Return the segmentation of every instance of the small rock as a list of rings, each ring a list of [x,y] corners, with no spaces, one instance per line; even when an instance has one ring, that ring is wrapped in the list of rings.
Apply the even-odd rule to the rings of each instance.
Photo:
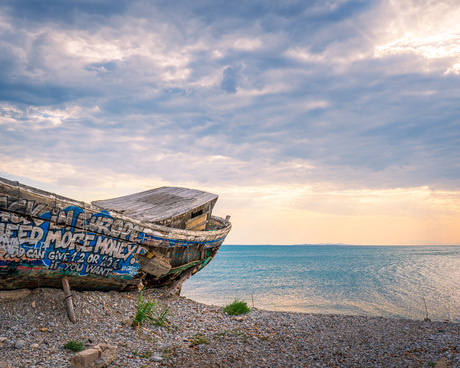
[[[1,361],[0,362],[0,368],[9,368],[9,367],[8,363]]]
[[[6,341],[7,339],[7,337],[0,337],[0,343],[2,343]]]
[[[26,343],[24,340],[19,339],[19,340],[16,341],[15,346],[16,349],[20,349],[25,347]]]
[[[103,356],[102,356],[94,362],[95,367],[106,367],[108,362],[107,363],[107,358]]]
[[[31,348],[35,349],[39,347],[39,344],[35,343],[33,344],[31,344],[30,347]]]
[[[156,362],[160,362],[164,359],[162,357],[158,356],[152,356],[151,359],[152,361]]]
[[[122,319],[122,324],[126,326],[131,326],[133,323],[133,318],[131,317],[127,317]]]

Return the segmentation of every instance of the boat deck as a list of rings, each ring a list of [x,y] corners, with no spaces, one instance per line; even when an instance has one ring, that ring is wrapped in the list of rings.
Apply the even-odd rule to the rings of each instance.
[[[159,188],[116,198],[104,200],[93,201],[92,204],[109,211],[115,211],[133,218],[143,221],[159,223],[182,216],[194,210],[200,210],[201,207],[204,212],[210,212],[212,208],[217,200],[218,196],[214,194],[197,190],[178,187],[163,187]]]

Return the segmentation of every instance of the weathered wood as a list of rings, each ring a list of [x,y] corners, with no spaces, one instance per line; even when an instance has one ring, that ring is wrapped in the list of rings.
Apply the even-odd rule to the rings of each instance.
[[[165,297],[173,295],[180,295],[181,289],[184,282],[189,278],[190,278],[196,269],[196,267],[194,267],[189,269],[182,273],[179,279],[178,279],[168,287],[168,289],[164,292],[162,296]]]
[[[74,309],[72,296],[69,283],[67,278],[68,277],[64,276],[62,278],[62,282],[65,298],[67,314],[69,319],[72,323],[76,323],[76,319]]]
[[[151,252],[145,256],[139,256],[138,259],[140,265],[143,271],[149,274],[159,277],[168,273],[171,268],[171,264],[162,256],[155,252]]]
[[[203,263],[203,259],[199,259],[201,260],[194,261],[187,264],[172,268],[169,271],[169,273],[176,273],[180,271],[185,270],[193,266],[198,265],[202,263]]]
[[[204,213],[209,215],[217,200],[218,196],[214,194],[192,189],[173,187],[162,187],[156,189],[111,199],[95,201],[92,202],[93,204],[110,211],[116,211],[128,216],[136,218],[142,221],[146,221],[179,228],[184,228],[187,221]]]
[[[206,226],[207,218],[207,213],[204,213],[206,214],[196,217],[192,218],[187,221],[186,220],[185,228],[191,230],[197,231],[204,230]]]

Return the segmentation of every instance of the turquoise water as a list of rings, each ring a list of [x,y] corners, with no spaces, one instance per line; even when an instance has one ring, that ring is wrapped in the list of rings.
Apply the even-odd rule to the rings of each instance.
[[[418,319],[424,319],[427,311],[429,319],[460,322],[460,246],[343,246],[329,245],[314,246],[224,245],[210,264],[184,284],[181,295],[203,303],[222,306],[236,299],[244,300],[252,307],[269,310],[360,315]]]

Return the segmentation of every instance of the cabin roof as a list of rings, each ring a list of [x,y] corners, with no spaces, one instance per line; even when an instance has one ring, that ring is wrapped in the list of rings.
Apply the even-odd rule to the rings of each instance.
[[[178,187],[161,187],[155,189],[111,199],[95,201],[91,203],[107,211],[116,211],[142,221],[156,222],[182,215],[219,197],[214,194],[198,190]]]

